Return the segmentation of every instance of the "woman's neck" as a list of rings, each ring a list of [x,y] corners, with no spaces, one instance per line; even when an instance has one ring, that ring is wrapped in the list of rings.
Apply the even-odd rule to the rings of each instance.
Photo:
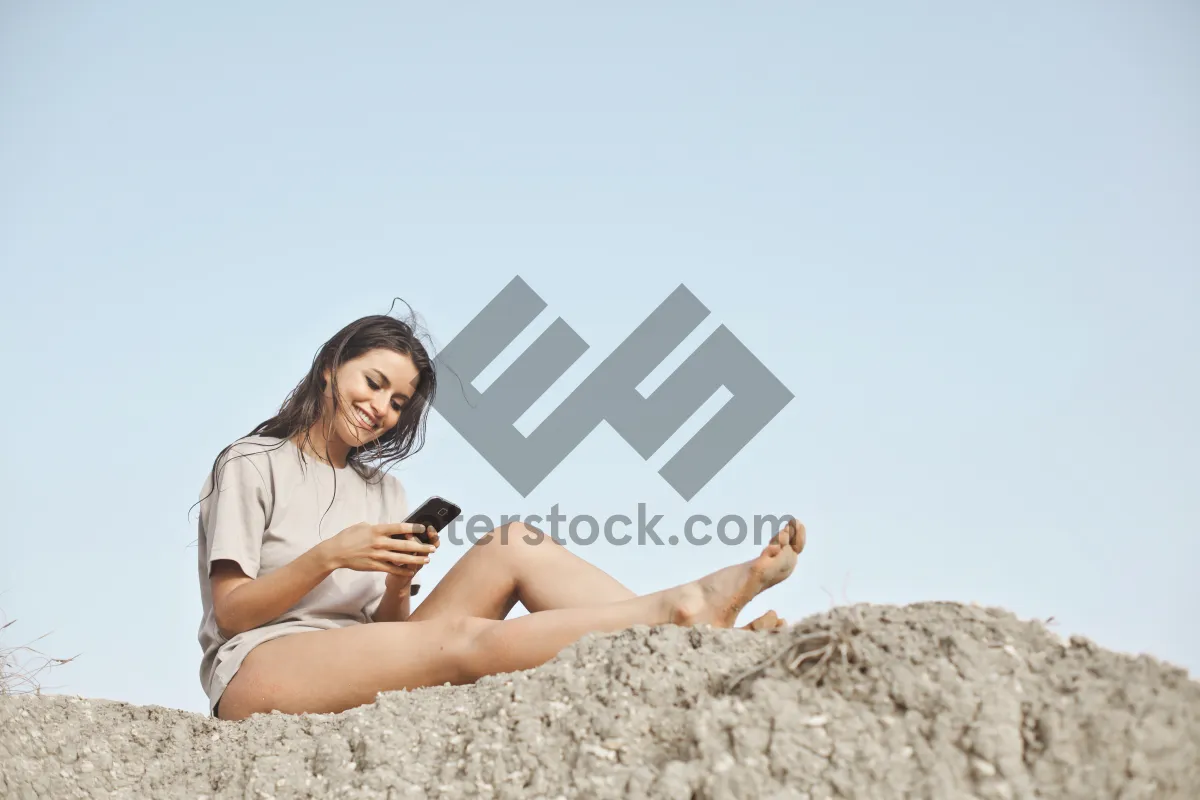
[[[332,442],[325,436],[320,424],[316,424],[308,432],[308,442],[305,442],[303,433],[293,436],[293,442],[301,451],[335,467],[339,469],[346,467],[350,448],[335,437]]]

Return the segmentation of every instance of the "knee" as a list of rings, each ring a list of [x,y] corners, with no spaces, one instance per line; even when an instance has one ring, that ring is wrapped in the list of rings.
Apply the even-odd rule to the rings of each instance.
[[[544,549],[559,546],[550,535],[538,529],[521,522],[515,521],[493,529],[476,543],[473,547],[503,552],[507,555],[529,555]]]
[[[454,683],[470,683],[488,674],[487,657],[489,646],[487,640],[488,633],[499,621],[474,617],[456,617],[446,621],[447,629],[447,650],[455,677]]]

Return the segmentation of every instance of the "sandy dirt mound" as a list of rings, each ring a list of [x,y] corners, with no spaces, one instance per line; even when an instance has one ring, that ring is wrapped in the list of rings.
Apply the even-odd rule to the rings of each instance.
[[[1079,637],[1064,641],[1037,622],[1022,622],[1005,611],[934,602],[905,607],[855,606],[812,617],[781,634],[662,627],[587,638],[538,670],[488,678],[471,687],[448,687],[384,694],[371,706],[336,715],[268,715],[235,724],[177,710],[62,697],[0,698],[0,796],[7,798],[124,797],[293,798],[524,797],[765,797],[1200,798],[1200,686],[1183,671],[1152,659],[1111,653]]]

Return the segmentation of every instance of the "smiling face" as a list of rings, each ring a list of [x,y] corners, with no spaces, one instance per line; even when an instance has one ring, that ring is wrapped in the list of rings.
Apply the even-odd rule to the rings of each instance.
[[[373,349],[356,358],[343,363],[337,370],[337,387],[340,397],[338,412],[333,422],[330,438],[338,438],[346,447],[359,448],[370,443],[396,426],[405,405],[410,402],[418,386],[419,372],[410,356],[387,349]],[[332,384],[327,370],[325,375],[324,406],[327,421],[332,411]]]

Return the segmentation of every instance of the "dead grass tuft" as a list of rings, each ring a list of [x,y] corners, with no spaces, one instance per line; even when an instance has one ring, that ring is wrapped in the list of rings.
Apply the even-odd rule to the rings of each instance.
[[[734,692],[742,685],[761,676],[773,666],[779,666],[793,675],[814,675],[817,683],[821,683],[834,663],[845,665],[859,663],[861,655],[855,645],[855,639],[863,631],[863,621],[857,608],[851,607],[836,615],[831,615],[821,622],[816,630],[804,633],[782,633],[791,640],[768,657],[749,669],[737,675],[726,684],[726,691]]]
[[[3,643],[3,635],[17,620],[11,620],[0,624],[0,696],[7,696],[23,694],[41,694],[42,687],[38,680],[41,674],[53,668],[73,661],[77,656],[65,659],[48,656],[31,646],[45,636],[45,634],[27,645],[8,646]]]

